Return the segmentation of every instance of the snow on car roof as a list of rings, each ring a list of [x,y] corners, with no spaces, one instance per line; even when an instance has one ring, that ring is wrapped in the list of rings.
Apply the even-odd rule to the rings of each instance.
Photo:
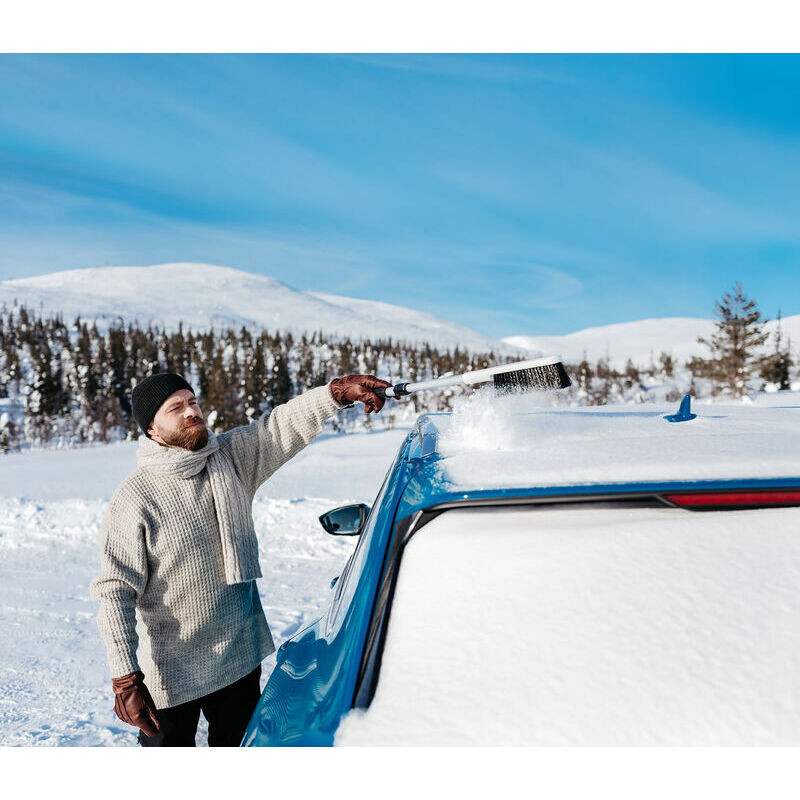
[[[431,415],[426,419],[436,427],[437,472],[452,490],[561,486],[596,483],[800,478],[800,399],[782,407],[756,407],[752,405],[692,404],[696,418],[685,422],[668,422],[663,416],[676,413],[678,405],[615,405],[577,408],[555,408],[549,395],[531,393],[496,396],[492,387],[485,387],[457,400],[451,413]]]

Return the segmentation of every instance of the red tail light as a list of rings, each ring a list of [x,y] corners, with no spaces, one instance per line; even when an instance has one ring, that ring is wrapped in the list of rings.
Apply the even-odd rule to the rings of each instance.
[[[769,490],[757,490],[679,493],[664,495],[664,500],[680,507],[695,507],[700,508],[763,507],[800,505],[800,489],[771,489]]]

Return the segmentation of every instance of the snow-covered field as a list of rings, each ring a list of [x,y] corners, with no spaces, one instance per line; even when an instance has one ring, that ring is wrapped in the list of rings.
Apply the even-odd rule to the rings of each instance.
[[[89,597],[89,583],[99,570],[98,531],[105,507],[118,483],[136,466],[135,442],[70,450],[39,451],[0,456],[0,745],[136,745],[136,730],[116,719],[102,640],[95,622],[97,607]],[[323,433],[259,489],[254,505],[254,518],[259,538],[263,578],[259,582],[261,598],[277,645],[315,618],[328,599],[331,579],[338,574],[356,542],[327,535],[318,524],[318,515],[339,504],[363,501],[371,505],[408,427],[393,430],[343,435]],[[197,744],[206,744],[207,731],[202,717]],[[274,663],[274,656],[265,660],[262,687]]]

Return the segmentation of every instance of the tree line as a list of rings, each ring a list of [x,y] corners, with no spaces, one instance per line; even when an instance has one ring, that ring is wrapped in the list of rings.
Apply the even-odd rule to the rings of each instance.
[[[135,439],[139,436],[129,397],[133,385],[157,371],[183,374],[196,391],[210,428],[217,433],[250,422],[296,395],[336,377],[354,372],[375,374],[393,382],[429,379],[515,360],[492,353],[472,354],[456,346],[453,350],[389,339],[357,340],[318,332],[296,336],[289,332],[252,331],[247,328],[192,332],[179,325],[176,331],[134,323],[111,325],[103,331],[79,317],[68,326],[59,315],[40,316],[22,304],[0,310],[0,451],[47,445],[64,446]],[[583,405],[645,401],[654,396],[653,386],[669,386],[661,396],[671,402],[688,392],[697,397],[711,395],[737,398],[766,384],[788,390],[796,370],[790,342],[782,334],[780,319],[770,347],[757,304],[737,284],[715,304],[715,328],[710,338],[697,340],[708,352],[681,365],[666,351],[644,368],[629,361],[621,371],[611,367],[607,359],[566,364],[574,386],[551,397],[554,404]],[[379,424],[392,428],[398,418],[413,418],[422,411],[447,411],[464,389],[452,388],[415,394],[397,403],[389,402],[375,422],[356,407],[341,412],[331,422],[336,430]]]
[[[248,422],[306,390],[324,384],[333,377],[353,373],[373,373],[394,382],[483,368],[497,362],[496,353],[472,354],[457,346],[451,350],[387,339],[353,340],[316,331],[310,335],[228,328],[220,331],[185,331],[182,324],[171,332],[156,326],[112,325],[102,332],[97,325],[78,318],[68,325],[59,315],[40,316],[24,305],[0,311],[0,450],[54,444],[61,446],[139,438],[130,400],[133,385],[156,372],[175,372],[185,376],[197,393],[209,427],[217,433]],[[355,407],[341,412],[332,422],[335,429],[374,424]],[[453,393],[443,392],[435,400],[437,409],[447,410]],[[383,426],[392,426],[396,417],[391,408],[379,417]],[[408,398],[413,412],[422,410],[419,395]]]
[[[571,391],[584,405],[597,405],[619,402],[643,402],[657,382],[672,384],[663,396],[666,401],[678,401],[686,392],[695,397],[712,397],[738,400],[749,392],[761,390],[768,386],[775,390],[789,390],[793,379],[798,379],[791,341],[783,334],[780,311],[771,343],[765,329],[766,319],[762,317],[757,302],[746,295],[741,284],[737,282],[714,305],[714,327],[710,338],[698,337],[696,344],[707,351],[706,355],[694,356],[681,365],[667,352],[662,352],[643,367],[636,365],[629,359],[622,371],[612,368],[607,359],[600,359],[591,365],[586,358],[572,366],[570,373],[576,385]]]

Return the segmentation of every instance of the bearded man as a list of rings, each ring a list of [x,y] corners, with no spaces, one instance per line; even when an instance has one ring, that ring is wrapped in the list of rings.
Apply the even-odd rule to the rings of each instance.
[[[115,698],[114,710],[121,720],[140,729],[138,739],[142,746],[194,746],[200,712],[208,719],[208,746],[238,746],[260,695],[261,661],[275,649],[255,582],[261,575],[251,507],[256,490],[280,467],[310,443],[336,411],[363,401],[366,413],[379,412],[385,401],[373,390],[392,385],[371,375],[347,375],[308,391],[262,415],[258,420],[217,435],[208,429],[191,385],[180,375],[161,372],[144,379],[132,389],[133,415],[145,436],[139,438],[138,467],[115,491],[100,526],[101,573],[91,584],[91,595],[100,605],[98,624],[104,639]]]

